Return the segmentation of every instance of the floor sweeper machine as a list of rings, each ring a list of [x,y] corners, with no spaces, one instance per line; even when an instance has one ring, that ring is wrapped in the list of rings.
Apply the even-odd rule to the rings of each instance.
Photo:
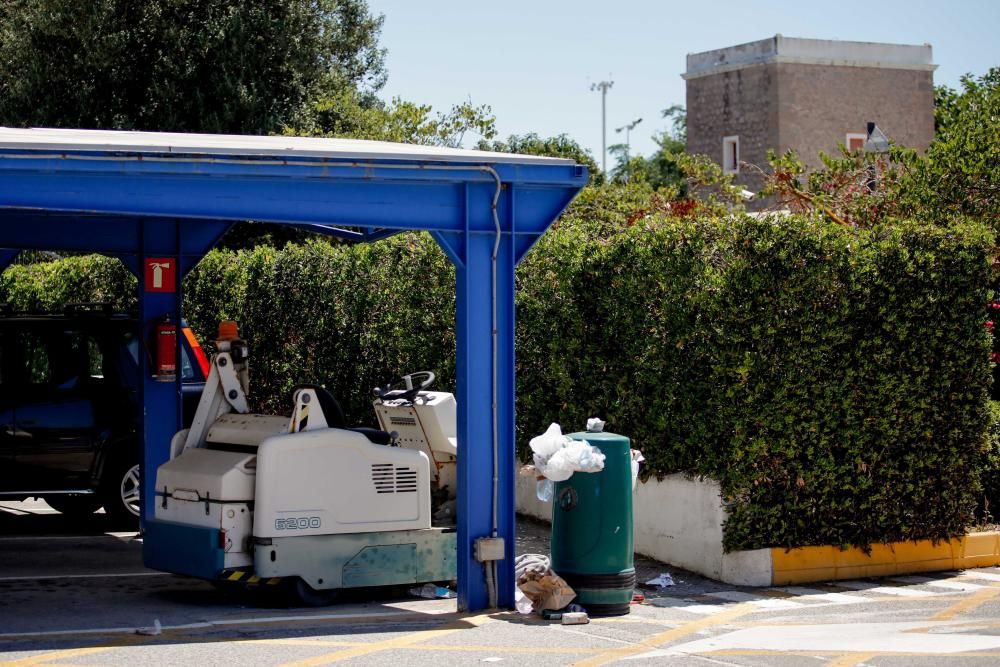
[[[381,429],[347,426],[341,407],[328,391],[315,385],[299,385],[293,392],[291,417],[251,414],[248,408],[248,349],[231,323],[221,327],[209,377],[190,428],[176,433],[171,442],[170,460],[157,468],[154,521],[147,521],[144,554],[148,567],[209,580],[265,586],[281,583],[307,604],[329,604],[340,589],[452,581],[456,575],[456,547],[454,527],[432,527],[432,505],[447,524],[449,504],[454,507],[457,446],[455,398],[451,393],[428,391],[435,378],[431,372],[412,373],[393,385],[375,390],[374,406]]]

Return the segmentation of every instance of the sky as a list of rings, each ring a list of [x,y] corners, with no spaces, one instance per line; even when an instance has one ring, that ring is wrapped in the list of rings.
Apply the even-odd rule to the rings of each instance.
[[[683,73],[686,54],[782,35],[793,37],[933,45],[934,83],[957,87],[962,73],[982,74],[1000,62],[1000,0],[843,0],[780,2],[773,0],[708,0],[680,2],[629,0],[503,0],[494,3],[475,0],[368,0],[371,12],[385,15],[381,43],[387,50],[388,83],[380,93],[386,100],[396,96],[445,111],[463,100],[492,107],[500,137],[531,132],[547,137],[565,133],[587,147],[600,163],[601,141],[601,93],[590,90],[591,85],[607,79],[614,82],[607,95],[607,145],[624,142],[625,134],[614,130],[639,118],[643,119],[631,134],[631,153],[651,154],[656,148],[651,136],[667,127],[660,111],[685,101]],[[466,137],[466,148],[479,139]]]

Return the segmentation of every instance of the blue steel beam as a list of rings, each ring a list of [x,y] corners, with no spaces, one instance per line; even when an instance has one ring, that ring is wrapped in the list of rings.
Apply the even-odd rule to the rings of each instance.
[[[0,205],[0,247],[26,249],[100,253],[119,256],[138,256],[141,251],[142,233],[135,217],[99,215],[83,215],[74,213],[56,214],[35,210],[13,209]],[[147,217],[143,218],[153,231],[159,226],[173,230],[176,223],[181,225],[181,256],[185,261],[181,264],[196,263],[215,244],[233,223],[227,220],[181,220]],[[175,241],[162,234],[147,234],[147,251],[152,254],[159,253],[167,255],[177,252]]]
[[[12,158],[0,151],[0,205],[7,208],[31,208],[52,211],[130,216],[321,224],[350,227],[462,232],[465,219],[461,198],[464,183],[493,184],[492,175],[480,172],[478,165],[444,167],[416,164],[373,167],[336,163],[283,165],[269,161],[246,160],[236,163],[129,160],[119,162],[49,158]],[[504,182],[517,186],[522,195],[534,202],[519,219],[519,232],[536,236],[552,222],[547,213],[559,209],[586,181],[586,172],[567,166],[532,166],[498,165],[497,170]],[[489,205],[492,188],[470,192],[467,232],[491,231],[493,226]],[[549,182],[560,176],[559,187]]]

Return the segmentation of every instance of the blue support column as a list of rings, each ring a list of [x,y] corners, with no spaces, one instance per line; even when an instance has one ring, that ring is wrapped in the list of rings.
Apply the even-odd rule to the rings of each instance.
[[[488,596],[483,566],[475,560],[473,547],[477,538],[490,536],[493,531],[492,507],[493,487],[493,414],[492,410],[493,376],[491,258],[496,236],[488,233],[465,233],[459,242],[461,253],[451,243],[449,255],[464,260],[456,264],[456,291],[458,440],[459,444],[457,489],[458,575],[459,609],[474,611],[488,607]],[[514,256],[510,234],[503,234],[498,256],[497,271],[497,397],[498,475],[497,532],[506,542],[506,558],[498,564],[498,603],[500,607],[512,607],[514,592],[513,569],[515,530],[514,475],[515,471],[514,416]]]
[[[181,427],[181,397],[179,389],[180,363],[177,363],[178,382],[159,382],[153,376],[155,369],[155,340],[154,327],[164,315],[169,315],[176,325],[179,337],[180,289],[181,271],[175,270],[174,292],[150,292],[145,282],[146,258],[170,258],[176,262],[179,254],[179,233],[178,222],[153,221],[138,221],[142,252],[138,262],[139,317],[141,341],[139,359],[142,402],[142,433],[143,455],[141,460],[142,524],[154,516],[155,482],[157,468],[169,459],[169,444],[172,437]]]

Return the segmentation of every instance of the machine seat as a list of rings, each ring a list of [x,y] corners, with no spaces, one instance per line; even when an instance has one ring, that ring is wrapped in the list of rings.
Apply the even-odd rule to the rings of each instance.
[[[318,385],[308,384],[302,384],[294,388],[293,393],[301,389],[310,389],[315,392],[327,424],[332,428],[338,428],[363,434],[371,443],[382,445],[390,445],[392,441],[392,434],[381,430],[363,426],[351,427],[346,426],[346,418],[341,406],[334,396],[326,389]]]
[[[389,433],[378,429],[367,427],[352,427],[345,430],[356,432],[362,434],[372,443],[380,445],[390,445],[392,442],[392,435]]]

